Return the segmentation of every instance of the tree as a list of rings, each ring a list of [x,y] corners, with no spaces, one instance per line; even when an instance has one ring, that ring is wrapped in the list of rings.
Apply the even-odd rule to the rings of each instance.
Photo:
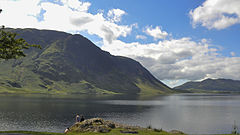
[[[0,31],[0,59],[7,59],[5,60],[12,59],[16,59],[20,57],[25,57],[26,55],[24,53],[24,49],[29,49],[30,47],[41,48],[40,45],[30,44],[26,42],[23,38],[16,39],[17,34],[12,32],[6,31],[2,28]]]
[[[26,56],[24,52],[25,49],[29,49],[30,47],[41,48],[41,46],[40,45],[30,44],[26,42],[23,38],[16,39],[17,34],[9,31],[4,30],[4,25],[1,30],[0,28],[0,59],[6,59],[4,60],[12,59],[16,59],[20,57],[24,57]],[[0,14],[2,11],[2,9],[0,9]]]

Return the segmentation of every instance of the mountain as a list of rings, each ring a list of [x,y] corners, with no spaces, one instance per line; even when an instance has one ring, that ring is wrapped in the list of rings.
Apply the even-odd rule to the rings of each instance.
[[[0,73],[0,93],[38,93],[61,94],[114,94],[118,93],[129,94],[160,94],[173,92],[170,88],[158,80],[138,62],[132,59],[125,57],[111,55],[110,53],[102,50],[96,46],[89,40],[78,34],[74,35],[62,32],[48,30],[26,29],[7,29],[7,30],[18,33],[19,37],[24,38],[28,43],[41,45],[43,49],[32,48],[26,51],[27,57],[15,60],[9,60],[7,61],[1,60]]]
[[[178,91],[178,90],[183,91],[183,90],[191,92],[240,92],[240,82],[239,80],[223,79],[207,79],[200,82],[188,82],[184,84],[174,88],[174,89]]]

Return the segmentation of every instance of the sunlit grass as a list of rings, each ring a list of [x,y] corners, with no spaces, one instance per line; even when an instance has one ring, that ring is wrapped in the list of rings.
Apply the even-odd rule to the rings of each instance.
[[[66,134],[68,135],[131,135],[127,133],[121,133],[120,130],[125,130],[123,129],[112,129],[114,130],[110,130],[112,131],[108,133],[98,133],[92,132],[78,133],[74,133],[70,132]],[[41,132],[25,131],[0,131],[0,133],[19,133],[23,134],[40,135],[64,135],[64,133],[59,133],[45,132]],[[138,134],[136,135],[172,135],[172,134],[169,133],[164,131],[158,132],[153,130],[143,129],[141,130],[137,130]],[[174,135],[178,135],[179,134],[174,134]]]

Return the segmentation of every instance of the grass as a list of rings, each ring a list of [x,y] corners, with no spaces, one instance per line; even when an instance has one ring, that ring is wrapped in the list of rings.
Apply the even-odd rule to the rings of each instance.
[[[122,133],[121,134],[120,130],[125,130],[123,129],[112,129],[114,130],[110,130],[112,131],[108,133],[96,133],[92,132],[78,133],[72,133],[70,132],[66,134],[68,135],[130,135],[132,134]],[[58,133],[46,132],[42,132],[26,131],[0,131],[0,135],[2,133],[19,133],[23,134],[40,135],[64,135],[64,133]],[[144,129],[142,130],[138,130],[138,134],[136,135],[173,135],[169,133],[164,131],[159,132],[151,130]],[[178,134],[173,134],[176,135]]]
[[[157,83],[158,84],[155,84],[160,86],[156,88],[157,87],[149,83],[141,81],[139,78],[136,84],[136,86],[140,88],[141,90],[139,94],[140,98],[140,99],[144,99],[150,97],[158,96],[159,95],[163,95],[173,93],[175,92],[170,89],[166,87],[162,86],[161,85]],[[158,89],[161,88],[163,89]]]
[[[4,133],[6,134],[10,133],[9,134],[13,133],[17,134],[17,133],[21,134],[38,135],[66,135],[66,134],[62,133],[45,132],[41,132],[29,131],[0,131],[0,134]],[[110,132],[108,133],[95,133],[91,132],[81,133],[67,133],[67,134],[68,135],[134,135],[132,134],[120,133],[120,130],[122,129],[115,129]],[[173,134],[163,131],[159,132],[147,130],[138,130],[138,134],[135,135],[179,135],[177,134]],[[235,135],[233,134],[217,134],[220,135]]]
[[[141,92],[138,94],[143,95],[154,95],[165,94],[163,92],[148,85],[143,83],[137,83],[139,84],[135,84],[141,89]]]
[[[0,131],[0,135],[2,133],[10,133],[8,134],[13,133],[25,134],[36,135],[64,135],[64,133],[60,133],[46,132],[42,132],[28,131]]]
[[[115,129],[110,132],[108,133],[96,133],[92,132],[80,133],[68,133],[68,135],[133,135],[129,133],[122,133],[119,131],[123,129]],[[138,134],[136,135],[172,135],[169,133],[164,131],[160,132],[153,131],[151,130],[152,131],[148,130],[138,130]]]
[[[114,95],[119,94],[121,93],[118,93],[102,89],[98,88],[91,84],[83,80],[77,83],[68,84],[68,83],[61,81],[54,81],[53,84],[49,85],[45,85],[46,89],[44,88],[31,86],[32,83],[27,83],[29,84],[28,87],[22,88],[18,88],[7,86],[6,85],[0,86],[0,94],[44,94],[59,95],[63,95],[82,94],[95,94],[106,95],[104,94],[110,95]],[[0,85],[1,83],[1,78],[0,80]],[[87,87],[92,86],[89,88]]]
[[[68,135],[133,135],[135,134],[127,133],[123,133],[119,132],[122,130],[124,131],[127,129],[121,129],[117,128],[119,129],[114,129],[112,130],[108,133],[103,133],[87,132],[82,133],[78,132],[70,132],[66,134]],[[48,132],[44,132],[28,131],[0,131],[0,134],[11,134],[13,133],[17,135],[19,132],[19,134],[34,135],[67,135],[64,133],[60,133]],[[135,135],[187,135],[185,134],[178,134],[170,133],[165,131],[159,130],[153,129],[155,130],[149,129],[138,129],[137,132],[139,132]],[[207,135],[237,135],[235,134],[204,134]]]

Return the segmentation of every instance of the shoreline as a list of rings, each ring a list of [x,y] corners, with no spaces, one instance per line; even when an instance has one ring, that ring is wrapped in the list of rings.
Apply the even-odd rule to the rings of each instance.
[[[43,132],[33,131],[0,131],[0,135],[67,135],[64,133],[48,132]],[[86,132],[84,133],[67,133],[70,135],[79,135],[77,134],[84,135],[105,135],[105,133],[98,133]],[[157,133],[158,132],[154,133],[146,134],[148,135],[179,135],[181,134],[176,134],[165,132],[161,133]],[[235,134],[183,134],[186,135],[237,135]],[[122,133],[119,135],[128,135],[130,134]],[[135,135],[145,135],[141,133],[137,134]],[[109,135],[114,135],[110,133]]]

